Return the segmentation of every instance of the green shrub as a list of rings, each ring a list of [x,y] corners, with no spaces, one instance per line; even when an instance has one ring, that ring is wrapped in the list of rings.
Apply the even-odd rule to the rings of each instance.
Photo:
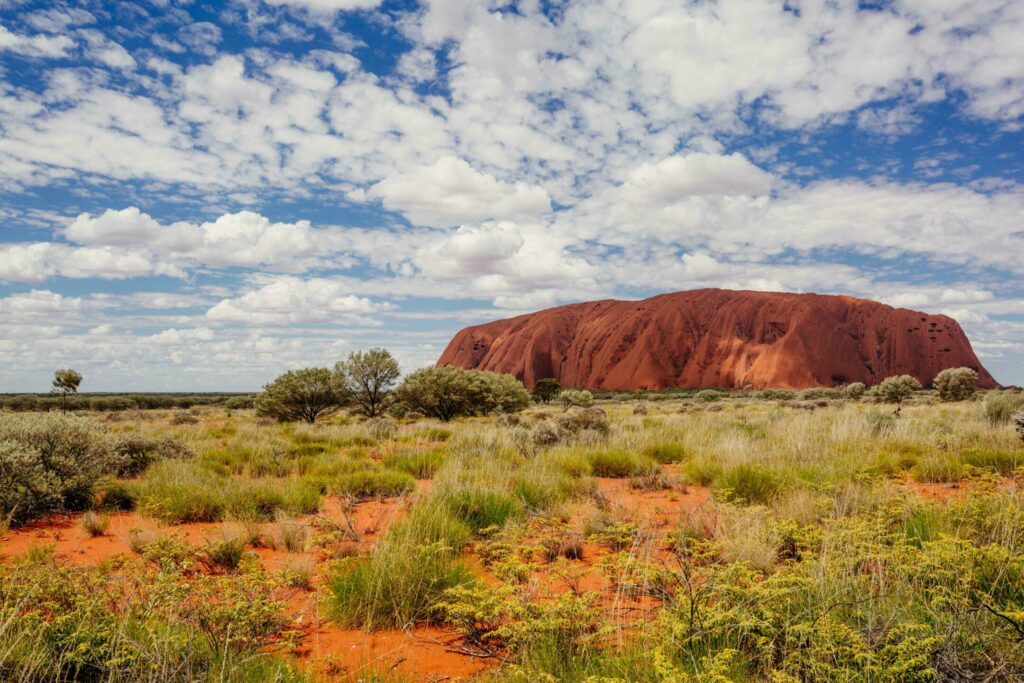
[[[423,368],[407,376],[395,390],[395,397],[406,411],[415,411],[447,422],[457,416],[470,415],[484,415],[496,412],[517,412],[530,404],[530,396],[523,385],[512,375],[444,366]]]
[[[100,426],[90,420],[53,413],[39,415],[0,415],[0,519],[9,517],[15,522],[23,522],[56,509],[83,509],[92,503],[96,484],[102,476],[116,470],[117,458]]]
[[[263,391],[255,398],[255,404],[258,415],[272,418],[282,421],[303,421],[312,423],[335,412],[341,407],[342,399],[332,387],[332,372],[325,368],[305,368],[284,373],[263,387]]]
[[[832,400],[840,397],[841,393],[837,389],[826,387],[817,387],[803,390],[798,393],[797,398],[804,401],[815,400]]]
[[[911,397],[914,393],[922,388],[920,382],[917,378],[910,375],[899,375],[885,378],[875,389],[876,395],[884,402],[901,404],[905,400]]]
[[[572,407],[587,408],[591,406],[593,402],[593,396],[591,392],[587,390],[582,390],[568,389],[560,392],[558,396],[558,400],[564,411]]]
[[[374,440],[379,441],[386,441],[392,438],[397,430],[397,426],[393,419],[385,417],[372,417],[364,422],[363,426]]]
[[[658,466],[656,462],[647,456],[623,449],[603,449],[588,453],[588,457],[594,476],[603,477],[632,477],[651,473],[657,470]]]
[[[948,368],[938,373],[933,380],[932,386],[938,393],[941,400],[946,401],[961,401],[971,398],[975,393],[979,376],[976,370],[966,367]]]
[[[843,387],[842,392],[843,397],[852,400],[858,400],[862,398],[866,391],[866,385],[861,382],[853,382]]]
[[[111,683],[138,681],[299,681],[303,678],[283,661],[265,653],[282,638],[289,621],[283,614],[283,605],[272,598],[274,583],[258,572],[227,577],[183,572],[172,567],[155,573],[139,560],[123,561],[115,573],[99,568],[62,565],[44,556],[33,561],[0,565],[0,634],[5,642],[0,655],[0,679],[14,681],[105,681]]]
[[[115,480],[107,483],[102,488],[98,497],[98,503],[101,508],[105,509],[127,511],[134,510],[137,504],[135,487],[132,484],[125,482]]]
[[[702,459],[695,459],[687,463],[684,467],[684,476],[687,482],[695,485],[704,486],[711,486],[722,474],[722,467],[718,463]]]
[[[864,413],[864,418],[869,430],[873,436],[881,436],[891,431],[894,427],[896,423],[896,417],[890,412],[882,410],[869,410]]]
[[[124,477],[136,476],[142,472],[154,462],[159,460],[180,459],[191,459],[196,455],[189,447],[174,439],[167,437],[156,439],[134,434],[129,434],[115,441],[113,447],[114,452],[119,461],[117,465],[117,475]]]
[[[395,470],[364,470],[341,476],[334,483],[333,490],[337,495],[349,496],[357,499],[379,497],[390,497],[403,495],[415,489],[415,479],[408,473]]]
[[[235,410],[252,409],[255,405],[255,397],[251,395],[245,395],[243,396],[234,396],[227,398],[224,402],[224,407],[230,410]]]
[[[531,393],[532,398],[539,403],[548,403],[558,397],[562,389],[560,384],[556,378],[543,378],[537,381]]]
[[[719,401],[722,397],[722,393],[712,389],[706,389],[698,392],[694,395],[694,400],[701,402],[714,402]]]
[[[601,408],[594,407],[586,408],[574,407],[562,415],[559,415],[555,421],[556,428],[561,433],[561,437],[577,436],[584,432],[592,432],[605,437],[610,431],[610,426],[607,415]]]
[[[920,460],[913,468],[913,476],[917,481],[935,483],[940,483],[960,481],[966,474],[963,464],[960,460],[946,456],[939,455]]]
[[[794,400],[798,394],[795,391],[782,389],[766,389],[758,392],[757,397],[764,400]]]
[[[986,394],[984,401],[984,413],[987,419],[994,425],[999,425],[1009,423],[1016,412],[1024,408],[1024,392],[1018,391],[991,391]]]
[[[387,466],[407,473],[418,479],[425,479],[432,478],[445,460],[445,452],[437,450],[418,450],[401,451],[385,457],[384,462]]]

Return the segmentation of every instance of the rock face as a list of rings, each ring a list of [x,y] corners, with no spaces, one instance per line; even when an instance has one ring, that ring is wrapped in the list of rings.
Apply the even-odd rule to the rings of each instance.
[[[838,296],[705,289],[660,295],[641,301],[604,300],[558,307],[463,329],[452,339],[437,363],[513,374],[531,388],[541,378],[554,377],[565,387],[611,390],[652,389],[672,387],[761,388],[769,387],[794,389],[841,385],[856,381],[872,385],[891,375],[911,374],[927,386],[941,369],[964,366],[977,370],[981,387],[994,387],[998,384],[980,363],[960,326],[952,318],[891,307],[874,301]]]

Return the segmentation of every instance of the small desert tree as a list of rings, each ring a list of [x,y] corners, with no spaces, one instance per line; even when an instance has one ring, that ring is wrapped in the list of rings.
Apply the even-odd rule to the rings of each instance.
[[[487,414],[495,411],[514,412],[526,407],[530,400],[529,394],[521,383],[510,375],[459,368],[450,366],[424,368],[407,376],[395,391],[396,398],[405,409],[419,412],[446,421],[461,415]]]
[[[974,395],[979,375],[975,370],[967,367],[945,369],[938,373],[933,380],[933,387],[938,393],[941,400],[946,401],[960,401],[968,399]]]
[[[900,404],[905,400],[913,395],[914,392],[921,389],[921,384],[918,379],[910,375],[901,375],[885,378],[876,388],[877,394],[880,399],[885,402]]]
[[[571,389],[562,391],[559,395],[558,399],[563,409],[567,411],[571,407],[589,407],[593,402],[593,396],[591,392],[587,390],[575,390]]]
[[[400,375],[400,368],[398,363],[388,351],[382,348],[374,348],[365,352],[359,351],[351,352],[346,360],[338,362],[335,366],[332,379],[334,390],[344,401],[353,403],[359,412],[368,417],[376,417],[385,407],[391,391]]]
[[[537,403],[547,403],[555,399],[561,391],[561,386],[557,379],[553,378],[543,378],[538,381],[530,394]]]
[[[52,392],[61,394],[62,400],[62,410],[66,413],[66,399],[68,394],[77,394],[79,386],[83,379],[82,375],[72,368],[66,368],[55,371],[52,383]]]
[[[341,404],[340,399],[332,386],[332,372],[326,368],[307,368],[286,372],[264,387],[262,392],[257,396],[255,403],[258,415],[271,417],[281,421],[293,421],[300,420],[313,423],[320,417],[328,415],[338,410]]]

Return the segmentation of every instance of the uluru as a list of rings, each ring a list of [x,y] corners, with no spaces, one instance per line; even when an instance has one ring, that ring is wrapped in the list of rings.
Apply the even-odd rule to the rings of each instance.
[[[980,363],[960,325],[950,317],[894,307],[866,299],[832,295],[705,289],[664,294],[638,301],[606,300],[572,304],[465,328],[454,336],[437,363],[512,374],[531,387],[541,378],[555,377],[563,386],[601,390],[684,388],[802,388],[840,386],[854,381],[872,385],[891,375],[910,374],[927,386],[941,369],[968,366],[979,373],[979,386],[993,388],[999,384]]]

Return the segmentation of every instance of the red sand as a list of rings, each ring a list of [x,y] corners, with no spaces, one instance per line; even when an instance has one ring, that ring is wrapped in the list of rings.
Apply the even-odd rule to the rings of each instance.
[[[949,317],[890,307],[873,301],[839,296],[706,289],[661,295],[641,301],[605,300],[564,306],[463,329],[451,341],[437,363],[513,374],[531,388],[541,378],[556,377],[563,386],[611,390],[652,389],[669,387],[792,388],[836,386],[855,381],[874,384],[891,375],[911,374],[927,385],[941,369],[964,366],[978,370],[982,388],[998,385],[978,360],[960,326]]]

